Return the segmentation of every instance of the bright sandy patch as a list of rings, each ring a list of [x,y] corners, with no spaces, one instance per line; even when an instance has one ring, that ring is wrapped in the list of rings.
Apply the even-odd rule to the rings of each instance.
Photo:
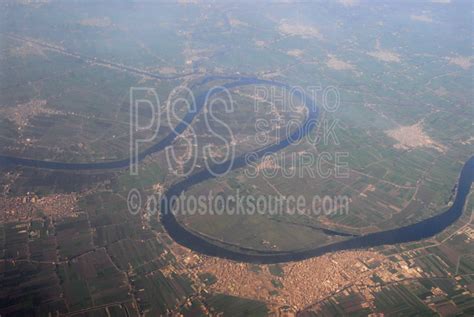
[[[447,89],[443,87],[439,87],[439,88],[433,91],[437,96],[443,97],[448,95],[449,93]]]
[[[337,70],[354,70],[355,68],[353,65],[337,58],[333,55],[329,54],[329,58],[327,62],[327,66],[330,68]]]
[[[24,5],[29,5],[37,8],[42,6],[41,5],[52,3],[51,2],[51,0],[34,0],[36,1],[28,0],[18,0],[18,3]]]
[[[176,74],[177,72],[176,68],[167,66],[163,67],[161,67],[159,68],[159,72],[162,74]]]
[[[465,145],[470,144],[474,144],[474,136],[472,136],[467,139],[463,141],[460,141],[460,143]]]
[[[183,51],[182,55],[183,55],[185,59],[185,63],[188,65],[192,65],[192,63],[203,58],[208,58],[214,53],[213,49],[203,49],[191,48],[188,46],[186,46]]]
[[[295,49],[287,51],[287,55],[295,57],[300,57],[304,55],[304,51],[299,49]]]
[[[229,24],[233,27],[244,27],[249,26],[248,23],[241,21],[235,18],[229,18]]]
[[[316,38],[322,41],[323,37],[322,35],[317,28],[310,26],[297,23],[291,23],[287,21],[284,21],[279,24],[279,32],[285,35],[291,35],[300,36],[304,38]]]
[[[46,56],[45,50],[40,46],[30,42],[24,42],[19,46],[10,48],[9,50],[10,54],[14,56],[25,57],[33,55],[42,56]]]
[[[84,26],[99,27],[107,27],[111,25],[111,21],[110,18],[106,17],[101,17],[99,18],[90,18],[81,20],[79,23]]]
[[[452,57],[448,58],[450,64],[456,65],[466,70],[470,68],[472,65],[472,57],[456,56],[457,57]]]
[[[387,135],[396,140],[398,143],[394,145],[395,148],[404,150],[416,148],[425,147],[433,148],[440,152],[444,152],[445,148],[442,144],[438,143],[433,140],[425,133],[423,129],[423,125],[422,121],[410,126],[401,126],[397,128],[385,131]]]
[[[382,61],[387,62],[397,62],[397,63],[401,61],[399,55],[391,51],[387,50],[380,49],[368,53],[368,55],[369,55]]]
[[[422,15],[412,15],[410,16],[411,20],[423,22],[429,23],[433,22],[432,18],[429,16],[425,14],[420,14]]]
[[[269,158],[263,160],[257,165],[257,169],[258,171],[267,170],[277,170],[281,168],[281,166],[274,160]]]
[[[351,7],[355,6],[359,4],[359,1],[357,0],[338,0],[338,4],[339,3],[346,7]]]
[[[396,53],[389,50],[383,49],[381,48],[380,43],[377,39],[375,50],[370,52],[368,52],[368,55],[378,59],[385,62],[397,62],[397,63],[401,61],[400,56]]]
[[[20,129],[28,125],[28,124],[33,117],[43,114],[60,114],[60,112],[54,110],[46,107],[48,101],[39,99],[33,99],[27,103],[23,104],[16,105],[15,107],[10,107],[6,108],[2,111],[2,115],[6,118],[15,123],[18,127]]]

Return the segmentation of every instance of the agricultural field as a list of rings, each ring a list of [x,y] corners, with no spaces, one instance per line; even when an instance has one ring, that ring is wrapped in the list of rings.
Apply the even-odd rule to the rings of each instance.
[[[472,224],[474,195],[469,193],[460,218],[436,235],[416,241],[365,248],[350,248],[290,263],[246,263],[206,250],[205,246],[248,256],[296,254],[419,223],[440,215],[454,205],[461,168],[471,156],[474,142],[472,5],[469,1],[384,2],[370,3],[362,1],[223,3],[191,1],[119,1],[115,3],[91,1],[32,1],[5,0],[0,5],[0,316],[261,316],[406,315],[474,315],[474,228]],[[241,202],[205,204],[199,212],[188,212],[186,205],[164,209],[160,199],[172,189],[187,197],[204,197],[214,203],[238,197],[263,197],[270,205],[258,201],[244,205],[242,214],[229,212]],[[190,235],[177,240],[164,221],[167,212],[173,212],[178,227]],[[240,166],[219,176],[207,172],[230,158]],[[319,120],[298,140],[285,144],[313,114]],[[143,153],[135,173],[129,164],[134,152]],[[139,208],[133,209],[132,193],[139,193]],[[269,154],[255,160],[254,153]]]

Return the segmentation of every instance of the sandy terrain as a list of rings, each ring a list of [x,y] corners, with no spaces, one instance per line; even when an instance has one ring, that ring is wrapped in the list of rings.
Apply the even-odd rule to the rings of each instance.
[[[248,23],[241,21],[235,18],[229,18],[229,24],[233,27],[244,27],[249,26]]]
[[[443,145],[438,143],[433,140],[424,132],[423,127],[422,121],[410,126],[401,126],[397,128],[385,131],[387,135],[396,140],[398,143],[394,145],[395,148],[400,149],[409,149],[423,147],[428,147],[433,148],[440,152],[444,152],[445,148]]]
[[[386,62],[397,62],[397,63],[401,61],[400,56],[396,53],[392,51],[384,49],[382,49],[379,40],[377,40],[376,43],[375,50],[367,53],[368,55],[378,59],[378,60]]]
[[[34,7],[37,8],[41,7],[42,5],[51,3],[51,0],[18,0],[18,3],[24,5],[29,5]]]
[[[470,68],[471,67],[473,63],[472,62],[473,58],[472,57],[456,56],[454,57],[449,57],[448,59],[450,64],[456,65],[466,70]]]
[[[401,61],[399,55],[391,51],[387,50],[380,49],[378,50],[372,51],[367,54],[375,58],[376,58],[381,61],[388,62],[397,62],[397,63]]]
[[[294,57],[302,57],[304,55],[304,51],[299,49],[294,49],[287,51],[287,55]]]
[[[159,70],[160,73],[163,74],[176,74],[177,72],[176,68],[172,67],[160,67]]]
[[[286,35],[300,36],[304,38],[315,38],[321,40],[323,40],[323,36],[317,28],[311,26],[295,23],[291,23],[287,21],[282,21],[279,25],[279,30],[281,34]]]
[[[23,57],[32,56],[30,55],[46,56],[45,49],[38,45],[28,42],[22,42],[21,46],[16,47],[12,47],[9,51],[11,55],[16,56]]]
[[[359,1],[357,0],[338,0],[338,4],[339,3],[346,7],[351,7],[355,6],[359,4]]]
[[[257,171],[266,170],[276,170],[281,169],[281,166],[273,159],[268,158],[263,160],[257,165]]]
[[[447,89],[443,87],[441,87],[437,88],[437,89],[433,91],[436,95],[441,97],[446,96],[450,93],[448,91]]]
[[[353,70],[355,69],[354,65],[344,61],[337,58],[333,55],[329,54],[329,58],[327,62],[327,66],[335,70]]]
[[[99,27],[103,27],[101,28],[108,27],[111,25],[111,21],[110,18],[106,17],[100,17],[98,18],[90,18],[81,20],[79,23],[84,26]]]
[[[411,20],[416,21],[428,23],[432,23],[433,21],[431,17],[425,14],[422,14],[418,15],[412,15],[410,16]]]
[[[48,101],[40,99],[34,99],[24,104],[20,104],[13,107],[4,108],[1,112],[7,119],[15,123],[18,127],[20,129],[26,126],[30,121],[34,117],[43,114],[60,114],[60,112],[46,107]]]

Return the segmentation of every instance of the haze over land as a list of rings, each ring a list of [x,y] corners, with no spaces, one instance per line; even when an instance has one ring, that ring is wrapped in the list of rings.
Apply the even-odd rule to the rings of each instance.
[[[474,140],[472,2],[464,1],[369,2],[365,1],[291,2],[251,2],[137,1],[5,1],[0,4],[0,282],[0,316],[60,315],[107,316],[214,315],[235,316],[296,315],[306,316],[384,313],[388,315],[473,315],[474,231],[472,224],[473,195],[469,194],[456,222],[427,239],[387,245],[374,242],[371,248],[330,249],[335,245],[430,220],[451,209],[459,189],[457,183],[463,165],[472,157]],[[184,203],[167,219],[159,198],[184,188],[183,196],[209,200],[200,213],[187,212]],[[260,197],[283,205],[276,213],[267,205],[260,213],[228,212],[239,207],[239,200],[234,199],[219,214],[220,204],[236,197]],[[276,146],[266,157],[233,168],[216,178],[208,170],[231,158],[240,159]],[[268,258],[326,249],[319,256],[286,263],[258,264]],[[149,153],[139,161],[137,176],[129,168],[130,153],[136,139],[138,153]],[[315,120],[296,142],[283,142],[295,136],[295,128],[313,116]],[[131,193],[138,192],[143,207],[135,212],[130,209]],[[156,108],[132,108],[135,98],[157,103]],[[144,126],[153,118],[154,124],[137,132],[134,122]],[[147,88],[132,96],[132,87]],[[191,118],[181,130],[177,129],[184,118]],[[304,200],[300,212],[291,209]],[[254,203],[255,212],[264,202]]]

